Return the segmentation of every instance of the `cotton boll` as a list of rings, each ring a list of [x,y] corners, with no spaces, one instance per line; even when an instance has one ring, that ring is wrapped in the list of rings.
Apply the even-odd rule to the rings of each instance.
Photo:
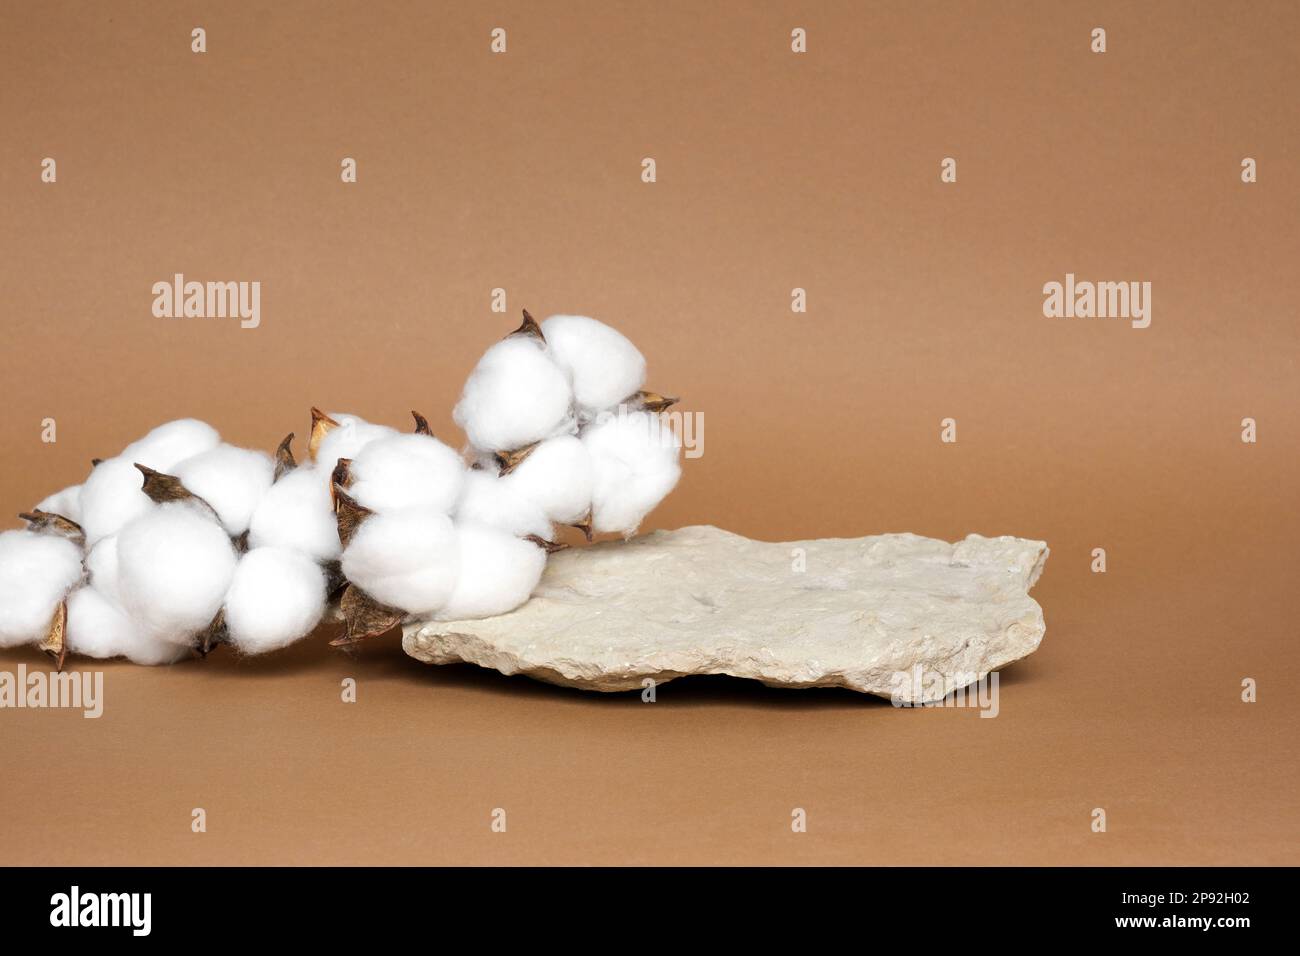
[[[130,463],[138,463],[169,475],[178,463],[215,447],[221,441],[218,432],[209,425],[196,419],[181,419],[158,426],[140,439],[127,446],[118,457],[125,459]]]
[[[108,535],[116,533],[129,522],[153,509],[155,505],[142,490],[143,476],[130,460],[124,457],[106,460],[95,466],[82,487],[80,499],[82,515],[80,523],[85,533],[87,546],[91,546]]]
[[[251,547],[282,547],[301,552],[314,560],[322,562],[337,559],[340,552],[337,524],[329,492],[329,472],[316,467],[300,466],[274,483],[254,511],[250,524],[249,543]]]
[[[471,470],[466,473],[464,487],[455,512],[458,520],[495,527],[516,536],[537,535],[548,540],[553,532],[551,523],[541,505],[518,494],[502,479],[493,472],[484,470]]]
[[[118,537],[118,585],[124,608],[151,636],[187,646],[194,634],[207,627],[220,608],[236,567],[236,555],[229,538],[219,524],[180,504],[166,504],[126,526]]]
[[[377,512],[416,507],[447,513],[451,511],[459,497],[465,480],[465,465],[458,453],[434,437],[418,434],[402,434],[370,442],[354,459],[351,468],[352,484],[348,491],[360,505]]]
[[[329,413],[329,417],[339,424],[324,435],[317,450],[316,465],[328,475],[335,467],[339,458],[355,459],[370,442],[400,434],[391,427],[371,423],[357,416],[344,413]]]
[[[17,530],[0,533],[0,647],[10,647],[40,640],[46,636],[53,616],[59,604],[82,575],[81,549],[66,538]]]
[[[617,330],[593,318],[576,315],[555,315],[544,321],[541,327],[553,359],[571,378],[575,403],[590,417],[594,412],[614,408],[643,388],[646,375],[646,360],[634,344]]]
[[[565,435],[549,439],[536,446],[512,472],[497,480],[508,491],[539,506],[551,522],[570,524],[583,520],[591,508],[593,480],[590,456],[585,445],[577,437]]]
[[[505,613],[525,603],[540,579],[546,562],[546,551],[534,544],[495,528],[468,523],[458,523],[456,536],[459,550],[459,574],[451,596],[435,617],[440,620],[457,620],[488,617]]]
[[[479,449],[491,451],[514,450],[571,428],[572,393],[566,373],[551,360],[543,343],[532,336],[513,335],[495,344],[486,351],[469,377],[452,417],[466,433],[471,444]]]
[[[68,651],[97,659],[125,657],[137,664],[150,665],[173,663],[189,654],[186,647],[151,636],[131,620],[115,602],[96,587],[88,586],[75,591],[69,599],[66,636]]]
[[[44,499],[36,505],[36,510],[60,515],[79,524],[81,523],[81,485],[75,485],[64,489]]]
[[[69,651],[94,658],[105,659],[123,655],[135,635],[133,626],[123,611],[115,603],[93,586],[86,586],[73,593],[69,599],[66,638]],[[178,650],[175,645],[168,645],[172,651]]]
[[[642,520],[675,486],[680,476],[679,450],[680,441],[671,427],[662,423],[658,416],[645,412],[630,412],[603,416],[583,432],[582,440],[591,457],[593,476],[593,529],[600,532],[615,531],[630,537]]]
[[[409,509],[370,516],[360,524],[342,558],[342,571],[348,579],[379,602],[413,614],[427,613],[443,605],[451,593],[457,579],[458,553],[454,529],[450,518],[439,512],[427,509]]]
[[[302,554],[288,549],[268,547],[251,549],[239,561],[225,599],[225,620],[232,642],[244,653],[258,654],[282,648],[311,632],[320,621],[325,610],[326,590],[325,575],[318,565]]]
[[[263,452],[221,444],[211,449],[177,464],[173,472],[187,490],[205,500],[216,512],[222,524],[230,535],[237,536],[247,530],[254,510],[272,485],[275,464],[271,457]]]
[[[84,560],[85,568],[89,575],[91,584],[105,596],[120,604],[121,598],[118,583],[118,535],[107,535],[91,548]]]

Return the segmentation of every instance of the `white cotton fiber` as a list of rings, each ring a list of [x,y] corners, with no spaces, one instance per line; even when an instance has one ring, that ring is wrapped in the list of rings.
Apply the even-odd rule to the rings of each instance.
[[[482,357],[468,379],[452,418],[466,433],[472,446],[487,451],[505,451],[514,450],[571,428],[572,393],[566,373],[552,361],[543,343],[532,336],[512,335],[490,347]]]
[[[575,402],[587,418],[597,411],[612,409],[642,389],[646,376],[646,360],[634,344],[617,330],[593,318],[576,315],[555,315],[544,321],[541,327],[553,360],[570,376]]]
[[[36,505],[36,510],[60,515],[76,523],[81,524],[81,485],[75,485],[64,489],[44,499]]]
[[[460,495],[466,469],[459,454],[436,438],[419,434],[401,434],[373,441],[358,453],[351,466],[352,484],[348,491],[360,505],[377,512],[416,507],[450,513]]]
[[[274,483],[260,502],[251,519],[249,542],[250,547],[282,547],[301,552],[314,560],[322,562],[337,559],[341,550],[329,488],[329,471],[309,466],[300,466]]]
[[[94,467],[82,487],[80,499],[82,514],[80,523],[85,533],[87,546],[92,545],[108,535],[116,533],[129,522],[154,508],[154,504],[142,490],[143,475],[128,458],[119,457],[106,460]]]
[[[258,654],[282,648],[310,633],[321,619],[325,608],[326,584],[324,572],[315,562],[298,552],[281,548],[254,548],[240,558],[225,600],[225,620],[231,640],[245,654]]]
[[[584,431],[582,439],[591,457],[593,472],[593,528],[601,532],[619,532],[630,537],[642,520],[675,486],[680,476],[679,450],[680,442],[672,428],[655,415],[645,412],[606,414]]]
[[[104,537],[91,548],[84,559],[84,566],[89,575],[91,584],[103,594],[120,605],[121,599],[118,583],[118,536],[115,534]]]
[[[135,663],[145,665],[168,664],[187,656],[189,652],[186,647],[151,636],[129,618],[114,601],[92,585],[75,591],[68,601],[67,646],[69,651],[97,659],[125,657]]]
[[[436,615],[438,620],[457,620],[488,617],[508,612],[526,602],[540,578],[546,562],[546,552],[535,544],[494,528],[458,522],[456,535],[459,553],[459,575],[450,597]]]
[[[517,536],[534,534],[549,540],[553,530],[551,523],[541,505],[512,491],[509,485],[490,470],[469,470],[466,474],[464,486],[455,514],[458,520],[495,527]]]
[[[338,426],[329,431],[320,442],[316,457],[316,465],[328,475],[335,467],[339,458],[355,459],[362,450],[371,442],[399,434],[394,428],[371,423],[357,416],[345,413],[331,412],[329,417],[338,422]]]
[[[593,480],[591,460],[586,447],[576,436],[565,435],[549,439],[536,446],[512,472],[499,478],[498,483],[509,492],[540,507],[550,522],[572,524],[584,519],[591,507]]]
[[[360,524],[342,558],[342,569],[346,578],[381,603],[414,614],[430,612],[443,605],[451,593],[457,579],[458,553],[454,529],[450,518],[439,512],[427,509],[409,509],[370,516]]]
[[[126,526],[118,536],[118,587],[124,610],[152,636],[179,644],[189,644],[193,636],[208,625],[221,607],[235,569],[236,555],[229,538],[220,525],[181,503],[163,505]]]
[[[0,532],[0,647],[9,647],[40,640],[47,635],[53,614],[72,586],[82,578],[81,549],[66,538],[20,530]]]
[[[118,457],[126,459],[130,463],[139,463],[168,475],[179,462],[215,447],[221,441],[218,432],[209,425],[196,419],[181,419],[158,426],[143,437],[127,446]]]
[[[173,472],[187,490],[205,500],[216,512],[222,524],[230,535],[237,536],[246,531],[254,511],[271,486],[274,472],[274,461],[266,453],[219,443],[216,447],[178,463]]]

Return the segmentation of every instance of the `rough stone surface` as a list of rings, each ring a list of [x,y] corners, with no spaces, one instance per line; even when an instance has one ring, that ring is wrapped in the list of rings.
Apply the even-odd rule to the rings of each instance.
[[[553,556],[530,602],[496,618],[449,622],[417,621],[405,625],[403,647],[409,655],[431,664],[468,662],[561,685],[599,691],[639,690],[647,677],[659,683],[690,674],[725,674],[785,687],[837,686],[913,702],[935,700],[1035,651],[1045,630],[1041,608],[1028,594],[1049,555],[1045,542],[973,535],[955,544],[909,534],[777,543],[758,542],[707,525],[563,551]],[[927,677],[901,685],[896,675],[919,667]],[[801,553],[805,570],[795,570]]]

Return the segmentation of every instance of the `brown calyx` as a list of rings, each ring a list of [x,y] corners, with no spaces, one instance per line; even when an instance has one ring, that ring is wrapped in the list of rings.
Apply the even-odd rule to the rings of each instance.
[[[337,528],[341,545],[345,548],[349,545],[358,528],[365,519],[375,513],[361,505],[337,484],[332,484],[332,491],[334,500]]]
[[[186,489],[180,479],[175,476],[163,473],[136,462],[134,466],[143,474],[142,491],[153,501],[158,504],[174,502],[191,502],[199,504],[210,512],[214,518],[218,516],[214,508],[205,500]]]
[[[37,647],[55,660],[56,670],[61,671],[67,655],[66,631],[67,615],[67,603],[66,599],[59,603],[53,614],[45,636]]]
[[[295,436],[291,431],[280,443],[275,452],[275,461],[274,480],[277,481],[285,474],[297,467],[297,463],[291,448],[291,444]]]
[[[571,547],[566,543],[555,541],[549,541],[536,534],[523,535],[523,539],[532,543],[543,549],[549,555],[564,550]]]
[[[655,392],[642,390],[637,392],[623,403],[637,409],[655,413],[664,411],[681,400],[677,397],[667,397]]]
[[[537,447],[541,442],[534,442],[519,449],[508,451],[494,451],[493,456],[499,467],[499,476],[507,475],[517,468]]]
[[[84,545],[85,539],[84,531],[80,525],[60,514],[35,509],[30,512],[19,513],[18,518],[28,523],[29,530],[39,533],[47,533],[65,537],[79,545]]]
[[[330,432],[341,424],[316,407],[311,407],[311,428],[308,445],[308,450],[311,460],[315,461],[321,441]]]
[[[586,515],[580,522],[572,523],[570,526],[582,532],[587,542],[591,542],[593,538],[593,512],[589,509]]]
[[[353,646],[367,639],[383,634],[400,624],[405,615],[402,611],[382,604],[353,584],[349,584],[343,592],[340,602],[340,608],[345,624],[345,635],[330,642],[331,646]]]
[[[523,316],[523,321],[521,325],[513,331],[507,337],[518,335],[528,336],[536,338],[544,343],[546,341],[539,325],[525,308],[522,312]]]
[[[209,624],[200,635],[194,649],[195,654],[201,659],[205,659],[214,650],[223,644],[231,644],[229,632],[225,617],[225,611],[223,607],[217,613]]]

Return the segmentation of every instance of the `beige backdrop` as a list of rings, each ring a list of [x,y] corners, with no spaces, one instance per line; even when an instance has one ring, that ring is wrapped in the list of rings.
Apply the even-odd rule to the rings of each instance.
[[[0,863],[1297,863],[1297,570],[1300,389],[1297,385],[1300,13],[1294,3],[999,4],[803,3],[43,3],[9,11],[0,40],[3,326],[0,508],[17,513],[162,420],[189,414],[213,421],[231,441],[270,448],[317,404],[403,425],[414,407],[456,443],[449,410],[478,352],[517,322],[517,310],[586,312],[617,323],[646,351],[653,385],[705,419],[705,450],[646,528],[708,523],[771,540],[906,530],[951,539],[973,532],[1046,538],[1053,554],[1036,592],[1049,626],[1040,652],[1004,672],[997,720],[958,710],[905,711],[846,692],[781,692],[719,678],[667,684],[656,703],[562,690],[467,667],[430,669],[405,658],[392,634],[350,656],[327,647],[328,631],[269,659],[214,658],[160,670],[108,663],[104,717],[61,711],[0,711]],[[262,324],[153,318],[151,285],[173,275],[262,282]],[[1065,277],[1152,282],[1153,324],[1043,317],[1042,285]],[[36,651],[6,651],[0,669],[45,665]],[[489,53],[489,30],[508,29],[508,53]],[[489,311],[492,288],[507,289],[510,315]],[[339,702],[342,677],[359,680],[359,702]],[[359,183],[340,183],[342,158],[357,158]],[[1089,52],[1092,27],[1107,28],[1107,53]],[[958,420],[958,443],[939,442],[943,417]],[[792,28],[808,29],[808,53],[790,52]],[[190,52],[192,27],[207,28],[208,52]],[[1240,702],[1242,678],[1258,680],[1258,703]],[[494,807],[508,810],[508,833],[489,832]],[[942,158],[958,160],[958,182],[940,183]],[[1259,182],[1241,183],[1242,158],[1258,160]],[[208,811],[208,833],[190,833],[193,807]],[[58,183],[40,182],[42,158],[57,159]],[[807,288],[808,313],[790,311],[792,288]],[[791,833],[791,808],[807,810],[808,833]],[[1090,832],[1092,808],[1106,808],[1108,833]],[[1258,443],[1241,442],[1242,418],[1258,420]],[[1107,549],[1108,573],[1089,572],[1095,547]],[[657,160],[658,182],[640,182],[642,158]],[[45,417],[58,420],[57,444],[40,442]]]

